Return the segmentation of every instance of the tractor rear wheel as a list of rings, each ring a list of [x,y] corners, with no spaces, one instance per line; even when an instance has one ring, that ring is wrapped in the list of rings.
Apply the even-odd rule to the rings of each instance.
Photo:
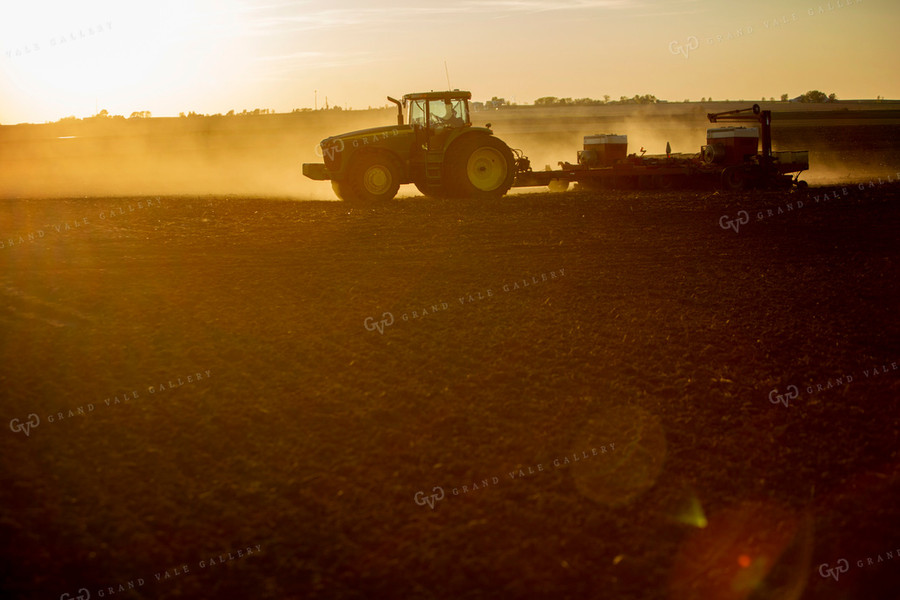
[[[488,135],[470,134],[456,141],[447,152],[443,171],[445,187],[448,196],[491,200],[500,198],[508,192],[515,179],[515,163],[512,152],[503,141]]]
[[[347,180],[340,182],[336,182],[335,190],[344,201],[352,204],[365,205],[381,203],[389,201],[395,197],[399,189],[400,181],[400,167],[395,158],[386,153],[367,153],[356,157],[349,169]]]

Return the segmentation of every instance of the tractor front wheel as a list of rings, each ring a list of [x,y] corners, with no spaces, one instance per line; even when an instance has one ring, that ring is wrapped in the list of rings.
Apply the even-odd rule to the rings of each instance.
[[[492,136],[486,135],[467,135],[458,140],[448,151],[444,167],[444,183],[449,196],[454,197],[485,199],[499,199],[509,191],[515,179],[515,163],[512,152],[504,142]]]
[[[353,203],[354,199],[352,198],[348,200],[348,198],[352,193],[348,186],[342,181],[331,180],[332,188],[336,196],[341,200],[348,203]]]
[[[368,205],[386,202],[394,198],[399,190],[400,180],[400,168],[393,156],[383,153],[368,153],[356,157],[348,172],[348,176],[345,181],[337,182],[333,186],[337,194],[347,203],[361,205]]]

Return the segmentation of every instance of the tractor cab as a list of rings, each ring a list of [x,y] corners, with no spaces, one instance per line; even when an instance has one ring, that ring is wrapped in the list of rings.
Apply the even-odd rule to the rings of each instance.
[[[414,133],[415,147],[431,151],[444,149],[450,141],[465,129],[472,127],[469,112],[469,102],[472,93],[466,91],[454,90],[448,91],[414,93],[403,95],[402,102],[389,97],[398,107],[398,125],[410,125]],[[407,117],[404,121],[404,107]]]
[[[471,126],[468,103],[472,93],[456,90],[451,92],[435,92],[408,94],[403,97],[403,103],[407,107],[408,121],[409,125],[436,131],[449,128],[459,128]]]

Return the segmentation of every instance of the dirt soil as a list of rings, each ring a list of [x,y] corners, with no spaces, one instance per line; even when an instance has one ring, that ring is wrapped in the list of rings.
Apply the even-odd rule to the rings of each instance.
[[[893,598],[900,587],[900,459],[897,447],[900,400],[900,186],[883,181],[810,190],[810,199],[759,191],[731,197],[709,192],[577,192],[512,195],[496,203],[402,199],[382,208],[356,211],[336,202],[213,196],[119,197],[4,201],[0,231],[0,380],[7,431],[0,438],[0,589],[13,598],[273,598],[431,598],[806,599]]]

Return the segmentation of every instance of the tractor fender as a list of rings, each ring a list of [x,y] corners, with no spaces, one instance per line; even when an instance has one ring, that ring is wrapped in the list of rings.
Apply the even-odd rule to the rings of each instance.
[[[488,135],[493,136],[494,132],[488,128],[476,127],[471,127],[458,131],[454,131],[445,143],[444,150],[445,153],[455,144],[460,140],[468,136],[481,135]]]

